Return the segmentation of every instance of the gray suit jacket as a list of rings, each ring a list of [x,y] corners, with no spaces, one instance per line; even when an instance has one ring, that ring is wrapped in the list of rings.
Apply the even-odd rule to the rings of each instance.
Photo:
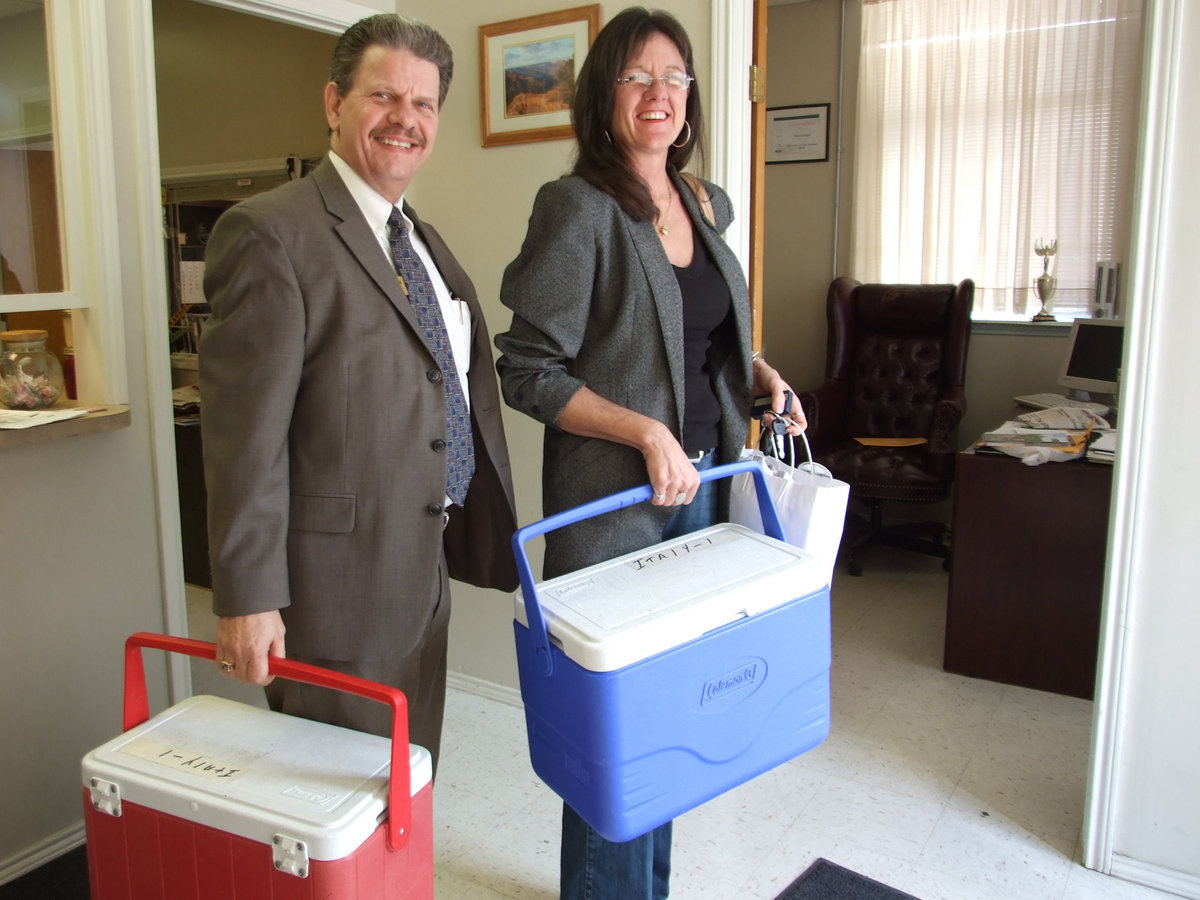
[[[584,385],[608,400],[665,423],[678,438],[683,429],[684,397],[682,298],[676,277],[652,223],[631,221],[612,198],[574,175],[543,185],[536,198],[523,248],[504,274],[500,299],[515,312],[510,330],[495,339],[502,354],[497,365],[506,402],[545,424],[543,486],[546,515],[647,482],[645,463],[639,451],[613,442],[568,434],[557,427],[558,418],[571,397]],[[703,218],[691,189],[672,171],[697,235],[717,264],[734,300],[731,321],[711,350],[708,363],[722,412],[719,462],[738,460],[747,435],[751,401],[749,292],[739,263],[720,235],[733,218],[728,196],[715,185],[705,184],[714,203],[716,227]],[[549,577],[658,542],[673,509],[642,503],[547,535],[544,575]]]
[[[287,628],[287,647],[298,655],[341,660],[379,659],[414,648],[428,623],[444,546],[451,577],[510,590],[517,582],[509,541],[516,524],[511,475],[487,330],[473,285],[435,230],[407,209],[452,293],[469,304],[474,322],[469,380],[477,466],[464,508],[452,508],[449,527],[443,532],[445,453],[436,443],[445,436],[445,404],[442,384],[429,377],[438,367],[417,330],[411,306],[398,285],[396,274],[332,164],[327,159],[308,177],[256,196],[226,211],[215,227],[206,252],[205,290],[213,310],[200,347],[201,405],[215,612],[229,617],[281,608]]]

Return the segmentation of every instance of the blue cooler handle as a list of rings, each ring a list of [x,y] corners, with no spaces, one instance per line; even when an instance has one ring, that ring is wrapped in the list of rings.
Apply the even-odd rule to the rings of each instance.
[[[548,634],[524,545],[531,539],[565,526],[650,499],[653,495],[653,488],[648,484],[633,488],[571,508],[518,529],[513,535],[512,544],[530,630],[537,656],[544,674],[548,676],[553,673],[553,661]],[[703,470],[699,473],[701,483],[745,473],[753,475],[765,535],[784,541],[783,529],[768,489],[764,469],[757,460],[749,459]]]
[[[269,673],[286,679],[338,690],[381,702],[389,706],[392,713],[391,767],[389,781],[387,825],[388,844],[392,851],[400,850],[407,843],[411,814],[409,742],[406,697],[400,689],[273,655],[269,660]],[[149,719],[149,705],[141,649],[148,648],[180,653],[215,661],[217,646],[211,642],[144,632],[139,632],[128,637],[125,647],[123,730],[127,731]]]

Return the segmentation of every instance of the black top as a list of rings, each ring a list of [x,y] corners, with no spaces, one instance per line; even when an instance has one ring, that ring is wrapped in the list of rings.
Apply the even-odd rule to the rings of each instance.
[[[731,314],[732,298],[727,285],[702,242],[694,241],[693,260],[687,268],[673,267],[683,298],[684,359],[685,367],[685,407],[682,445],[689,455],[716,447],[719,439],[720,407],[713,388],[708,362],[708,354],[714,335]]]

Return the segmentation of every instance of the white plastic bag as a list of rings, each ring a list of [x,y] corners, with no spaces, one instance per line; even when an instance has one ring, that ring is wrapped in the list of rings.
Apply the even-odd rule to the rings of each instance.
[[[788,543],[806,550],[816,556],[828,582],[831,578],[841,540],[849,494],[849,485],[833,478],[828,469],[809,460],[794,467],[779,459],[758,450],[743,450],[742,459],[757,459],[766,471],[768,488],[776,507]],[[730,521],[763,533],[753,478],[746,473],[733,476],[731,487]]]

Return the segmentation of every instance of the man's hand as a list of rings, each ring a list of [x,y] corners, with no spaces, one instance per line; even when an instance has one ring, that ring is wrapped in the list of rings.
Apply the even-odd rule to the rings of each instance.
[[[278,609],[267,612],[235,617],[220,617],[217,631],[217,663],[222,672],[232,675],[243,682],[259,685],[269,684],[275,677],[269,674],[268,656],[285,657],[284,626]]]

